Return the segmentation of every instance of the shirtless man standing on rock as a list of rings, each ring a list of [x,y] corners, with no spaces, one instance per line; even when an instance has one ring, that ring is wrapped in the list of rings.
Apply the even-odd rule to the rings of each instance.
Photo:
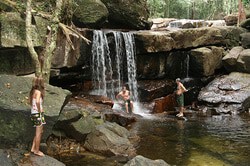
[[[130,109],[133,113],[133,102],[130,98],[130,91],[128,90],[127,89],[126,85],[123,85],[121,93],[120,91],[116,97],[119,101],[120,97],[124,102],[127,114],[128,112],[129,114],[129,103],[130,105]]]
[[[179,117],[183,117],[183,113],[185,108],[184,107],[184,92],[187,92],[188,91],[183,85],[180,80],[180,78],[177,78],[176,81],[177,86],[176,95],[176,101],[179,108],[179,113],[175,116]]]

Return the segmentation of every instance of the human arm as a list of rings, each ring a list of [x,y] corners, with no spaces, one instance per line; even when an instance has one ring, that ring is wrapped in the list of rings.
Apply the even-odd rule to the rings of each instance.
[[[38,112],[42,112],[41,107],[41,92],[39,90],[35,90],[35,94],[36,104],[38,111]]]
[[[180,84],[180,86],[183,92],[187,92],[188,90],[182,85],[184,84]]]

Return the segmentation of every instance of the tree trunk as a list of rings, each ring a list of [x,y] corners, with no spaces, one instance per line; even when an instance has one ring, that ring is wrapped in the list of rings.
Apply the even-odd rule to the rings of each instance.
[[[52,57],[53,57],[56,46],[57,37],[59,25],[60,22],[59,19],[62,9],[62,4],[63,4],[62,0],[57,0],[56,3],[56,8],[53,14],[52,20],[52,24],[50,28],[49,27],[50,32],[49,32],[47,40],[46,45],[44,56],[43,70],[42,74],[44,79],[48,81],[49,81],[50,76],[50,72]]]
[[[42,76],[46,82],[49,82],[50,74],[51,63],[55,48],[56,48],[56,43],[58,30],[59,24],[60,23],[59,18],[62,8],[62,0],[57,0],[56,3],[56,8],[53,14],[51,27],[48,27],[47,39],[45,45],[46,45],[42,55],[39,57],[36,51],[35,51],[32,39],[32,29],[31,20],[32,16],[31,11],[32,10],[31,5],[32,0],[27,0],[26,17],[26,40],[29,51],[34,62],[36,67],[35,72],[36,76]]]
[[[246,16],[242,2],[242,0],[238,0],[238,27],[239,25],[242,21],[246,19]]]
[[[27,4],[26,11],[26,18],[25,22],[26,26],[26,38],[27,46],[34,63],[35,63],[35,75],[37,76],[41,76],[42,70],[41,71],[41,66],[38,55],[34,48],[32,37],[32,32],[33,30],[31,22],[32,18],[31,9],[32,11],[31,4],[32,0],[27,0],[26,6]]]

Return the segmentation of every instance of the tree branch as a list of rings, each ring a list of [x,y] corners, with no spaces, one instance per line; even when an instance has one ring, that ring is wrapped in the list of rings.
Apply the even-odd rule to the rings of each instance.
[[[80,37],[81,38],[88,44],[89,44],[92,42],[86,38],[82,35],[76,30],[62,23],[59,23],[59,27],[61,27],[64,34],[65,35],[68,42],[74,51],[74,48],[75,50],[73,43],[70,38],[70,35],[74,36],[78,38]]]

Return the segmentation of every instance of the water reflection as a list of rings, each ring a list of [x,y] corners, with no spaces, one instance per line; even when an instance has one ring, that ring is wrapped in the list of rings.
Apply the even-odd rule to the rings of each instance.
[[[142,139],[137,153],[152,159],[162,159],[172,165],[214,165],[248,165],[250,161],[249,157],[250,153],[249,149],[250,145],[249,137],[250,135],[250,116],[245,114],[241,116],[236,115],[232,116],[222,116],[200,117],[198,116],[188,117],[189,121],[178,120],[173,117],[167,117],[163,120],[158,120],[142,119],[133,126],[133,130],[142,137]]]

